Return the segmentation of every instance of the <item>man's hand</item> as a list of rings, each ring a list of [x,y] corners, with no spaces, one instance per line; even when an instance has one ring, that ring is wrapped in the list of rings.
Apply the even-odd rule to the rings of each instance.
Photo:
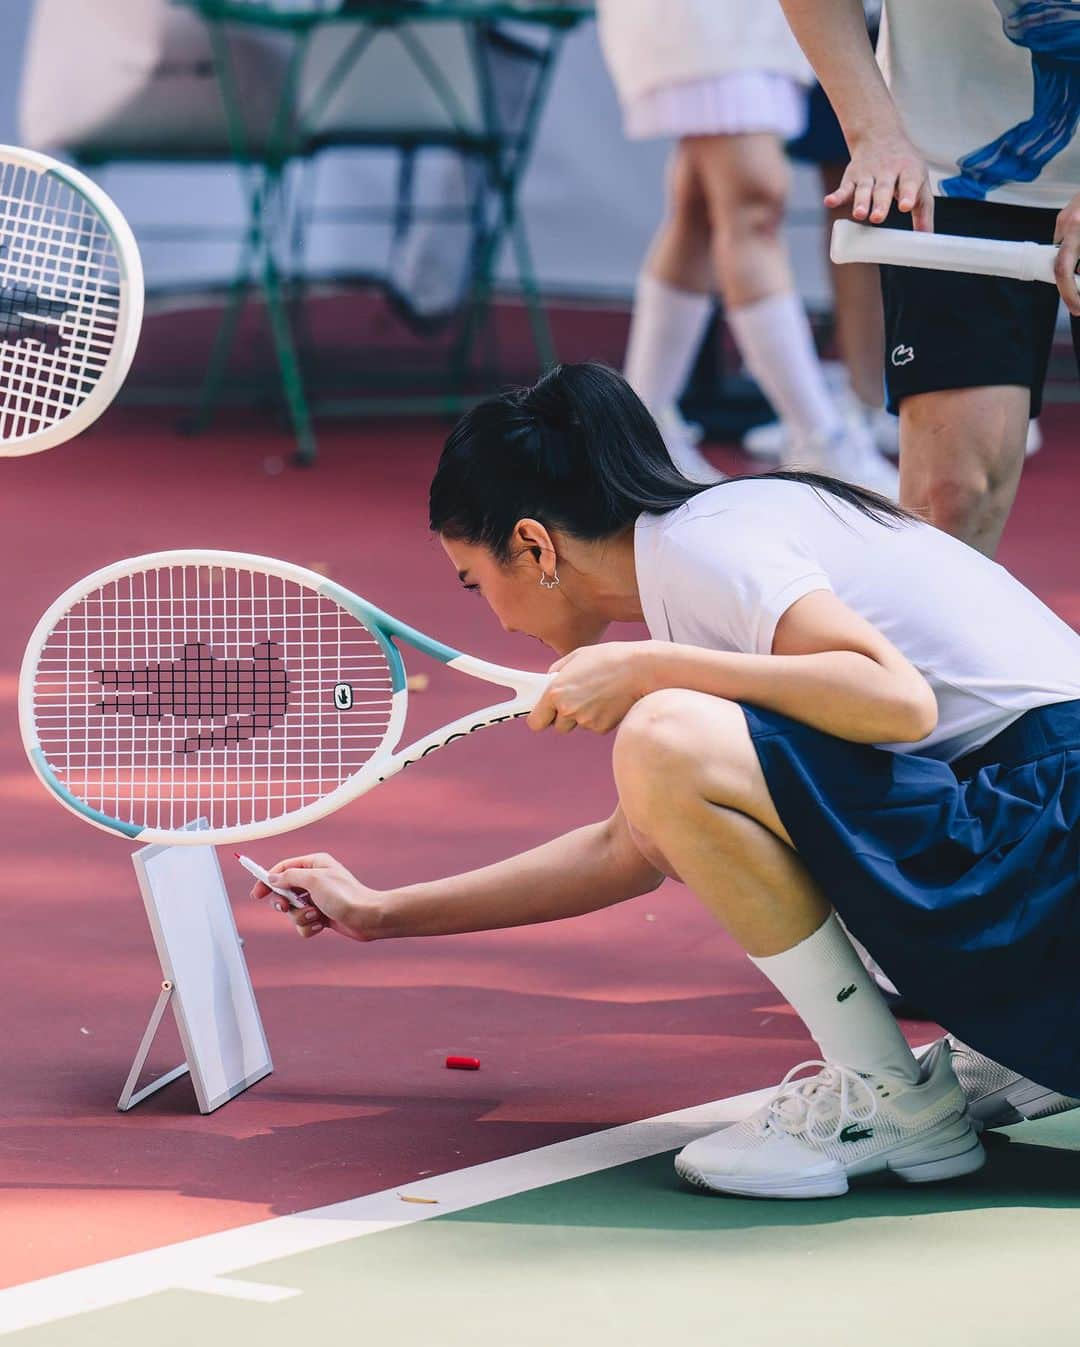
[[[850,204],[852,217],[858,221],[880,224],[886,219],[894,198],[902,212],[911,214],[916,231],[934,232],[934,205],[926,162],[900,129],[884,132],[870,133],[854,142],[851,158],[838,188],[823,199],[827,208],[841,208]]]
[[[1055,273],[1059,291],[1070,314],[1080,318],[1080,290],[1078,286],[1077,267],[1080,260],[1080,192],[1060,211],[1055,224],[1054,242],[1059,244]]]
[[[551,665],[551,682],[527,721],[533,731],[553,727],[557,732],[566,733],[578,726],[603,735],[616,728],[633,704],[651,688],[649,675],[654,659],[656,643],[651,641],[609,643],[579,648]]]

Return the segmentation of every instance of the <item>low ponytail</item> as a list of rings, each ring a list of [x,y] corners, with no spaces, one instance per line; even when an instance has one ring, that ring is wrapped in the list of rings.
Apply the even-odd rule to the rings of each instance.
[[[587,541],[614,536],[632,524],[641,513],[668,514],[709,487],[686,479],[673,463],[655,421],[621,375],[599,363],[556,365],[531,388],[517,389],[481,403],[463,416],[447,438],[429,493],[430,528],[438,534],[487,547],[499,560],[508,560],[510,540],[517,521],[528,517]],[[815,474],[788,472],[759,475],[799,481],[845,500],[882,521],[911,518],[906,512],[871,492]]]

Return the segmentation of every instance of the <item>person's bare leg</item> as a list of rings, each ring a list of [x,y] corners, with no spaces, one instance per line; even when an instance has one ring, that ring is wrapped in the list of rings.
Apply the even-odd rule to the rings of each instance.
[[[884,320],[878,267],[870,264],[848,264],[837,266],[829,262],[829,271],[834,300],[836,342],[841,359],[848,373],[852,390],[863,404],[873,407],[883,407]],[[821,165],[822,184],[827,194],[839,187],[844,165]],[[850,217],[850,210],[837,209],[827,211],[828,231],[838,219]]]
[[[901,503],[923,515],[937,527],[959,538],[988,556],[994,556],[1018,487],[1023,464],[1030,405],[1029,389],[1016,386],[992,386],[939,391],[905,397],[900,410],[901,477]]]
[[[868,431],[847,425],[828,389],[802,299],[795,287],[782,227],[791,176],[782,146],[775,135],[761,133],[687,138],[686,143],[708,199],[713,230],[714,264],[725,303],[728,322],[745,364],[789,431],[781,462],[786,467],[811,467],[895,496],[899,488],[895,468],[877,454]]]
[[[825,1056],[860,1070],[886,1070],[914,1080],[919,1073],[910,1052],[880,994],[832,912],[831,905],[796,852],[773,803],[740,705],[690,691],[667,690],[644,697],[633,707],[618,730],[613,761],[621,808],[637,845],[652,864],[688,884],[800,1014]],[[853,1019],[847,1001],[856,996],[857,1012]]]
[[[736,704],[695,693],[671,692],[643,699],[623,721],[614,747],[613,764],[623,810],[639,845],[648,859],[692,889],[751,956],[762,957],[790,948],[822,926],[831,907],[799,858],[774,806],[741,709]],[[701,744],[716,745],[716,752],[703,758]]]
[[[714,289],[711,249],[711,228],[707,201],[700,180],[684,144],[680,143],[672,152],[667,173],[667,213],[652,243],[643,270],[666,284],[680,290],[710,295]]]
[[[776,136],[764,133],[686,138],[685,145],[708,203],[712,226],[713,264],[727,308],[735,309],[776,294],[793,291],[794,282],[782,226],[790,185],[790,170]]]
[[[703,191],[684,144],[680,142],[671,158],[668,176],[668,212],[638,277],[624,368],[625,377],[656,420],[674,463],[687,478],[707,485],[720,479],[723,475],[709,463],[689,437],[677,409],[678,398],[683,392],[713,313],[709,214]]]

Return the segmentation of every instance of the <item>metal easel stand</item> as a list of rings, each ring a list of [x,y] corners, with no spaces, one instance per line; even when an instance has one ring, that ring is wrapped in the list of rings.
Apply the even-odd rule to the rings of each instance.
[[[166,1073],[136,1092],[135,1088],[160,1024],[174,991],[174,985],[170,980],[164,980],[131,1068],[117,1104],[118,1111],[128,1111],[157,1091],[189,1072],[189,1067],[186,1062]]]

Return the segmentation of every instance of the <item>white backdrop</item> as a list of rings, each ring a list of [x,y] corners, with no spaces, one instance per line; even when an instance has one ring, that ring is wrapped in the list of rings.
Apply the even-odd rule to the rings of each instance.
[[[523,193],[523,205],[541,282],[547,290],[573,294],[625,297],[631,292],[637,269],[662,212],[662,170],[667,147],[659,143],[629,144],[622,136],[616,102],[601,59],[594,27],[587,24],[567,39]],[[114,167],[99,175],[128,216],[141,240],[150,286],[201,284],[228,276],[234,249],[202,242],[157,242],[146,226],[183,223],[239,225],[239,189],[230,170]],[[797,168],[792,239],[801,285],[811,303],[823,300],[824,282],[815,175]],[[33,0],[1,0],[3,17],[0,33],[0,141],[17,139],[15,108],[26,27]],[[382,264],[386,253],[386,235],[368,225],[315,231],[310,256],[317,272]],[[342,154],[322,169],[323,189],[337,202],[388,198],[386,164],[374,157]]]

